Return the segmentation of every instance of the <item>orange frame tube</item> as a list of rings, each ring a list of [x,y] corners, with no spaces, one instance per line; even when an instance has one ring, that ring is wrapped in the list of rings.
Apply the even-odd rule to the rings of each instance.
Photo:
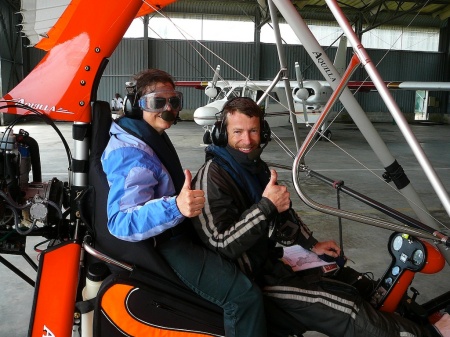
[[[72,332],[77,289],[79,278],[79,273],[81,249],[81,245],[74,242],[67,242],[50,249],[41,254],[39,266],[29,330],[28,337],[57,336],[71,336]]]

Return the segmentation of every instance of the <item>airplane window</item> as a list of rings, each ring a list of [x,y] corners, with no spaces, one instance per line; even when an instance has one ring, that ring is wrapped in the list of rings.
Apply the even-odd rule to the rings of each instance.
[[[280,101],[278,96],[276,92],[271,92],[269,98],[269,102],[272,103],[278,103]]]
[[[236,89],[235,87],[231,93],[230,92],[229,98],[238,97],[242,96],[241,95],[242,89],[244,88],[240,87],[236,87]]]
[[[244,88],[244,92],[242,96],[244,97],[248,97],[249,98],[254,99],[254,90],[251,89],[247,87],[248,88]]]
[[[258,101],[261,97],[263,95],[264,91],[260,90],[258,90],[257,93],[256,97],[256,101]]]
[[[222,89],[217,96],[215,100],[220,100],[226,97],[227,93],[230,91],[231,87],[226,87]]]

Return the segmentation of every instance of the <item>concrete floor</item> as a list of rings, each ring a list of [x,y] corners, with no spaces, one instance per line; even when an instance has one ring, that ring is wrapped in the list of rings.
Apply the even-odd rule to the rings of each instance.
[[[354,124],[334,124],[331,129],[333,133],[332,143],[320,141],[306,157],[306,164],[311,168],[330,178],[344,181],[347,186],[409,215],[415,217],[411,207],[397,191],[380,178],[384,169]],[[389,265],[390,257],[387,251],[387,239],[392,232],[343,219],[343,242],[346,255],[354,262],[351,266],[359,271],[372,272],[376,278],[381,277]],[[0,263],[0,283],[2,290],[0,301],[0,337],[23,337],[27,334],[33,295],[33,288]],[[409,150],[396,125],[390,124],[374,124],[393,155],[403,167],[414,187],[433,216],[447,228],[450,226],[449,218],[432,189],[417,161]],[[450,190],[450,125],[410,125],[412,129],[447,190]],[[52,128],[43,124],[29,122],[20,126],[39,142],[41,154],[43,182],[55,177],[67,182],[67,158],[61,142]],[[193,122],[180,122],[168,132],[178,152],[183,166],[195,173],[204,159],[204,147],[201,143],[202,129]],[[337,219],[308,208],[295,194],[289,170],[279,169],[279,180],[290,188],[295,209],[299,211],[303,219],[314,231],[315,235],[319,240],[332,239],[339,240]],[[443,271],[434,275],[418,274],[412,283],[419,291],[418,302],[422,303],[450,289],[448,281],[450,274],[450,269],[447,264]],[[336,205],[336,191],[312,178],[302,177],[301,183],[308,195],[314,200],[323,204]],[[270,162],[291,166],[292,160],[273,140],[264,151],[263,157]],[[344,195],[340,198],[342,208],[362,214],[386,217]],[[37,273],[20,257],[12,255],[1,255],[33,279]],[[277,127],[272,130],[294,151],[292,133],[289,127]],[[33,250],[33,246],[42,241],[42,238],[27,237],[27,253],[35,262],[37,254]],[[70,123],[57,123],[70,146],[72,146]],[[304,336],[315,337],[324,335],[310,331]],[[302,139],[305,137],[307,130],[303,127],[300,132]],[[15,132],[19,132],[19,127],[15,127]]]

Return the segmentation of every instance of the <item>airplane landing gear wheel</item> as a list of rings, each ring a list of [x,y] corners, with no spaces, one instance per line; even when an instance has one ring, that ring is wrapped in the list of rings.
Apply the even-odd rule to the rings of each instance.
[[[330,130],[326,130],[324,133],[324,134],[322,137],[319,133],[315,135],[315,140],[322,141],[320,140],[330,141],[332,138],[332,132]]]
[[[212,144],[211,135],[210,136],[210,131],[205,131],[204,135],[203,136],[203,143],[208,145],[211,144]]]

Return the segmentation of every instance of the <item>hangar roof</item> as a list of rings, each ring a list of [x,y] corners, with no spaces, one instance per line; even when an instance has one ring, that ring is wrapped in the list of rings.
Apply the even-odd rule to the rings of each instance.
[[[450,16],[450,0],[411,0],[407,1],[401,0],[337,0],[339,5],[347,16],[350,22],[361,22],[371,28],[383,25],[416,26],[421,27],[442,27]],[[261,11],[263,19],[267,10],[266,0],[179,0],[165,8],[166,12],[178,13],[186,15],[195,14],[219,15],[225,18],[239,16],[254,16],[257,10]],[[304,20],[335,21],[324,0],[291,0]],[[15,10],[19,10],[21,0],[6,0]]]
[[[424,27],[442,27],[450,15],[450,0],[413,0],[407,1],[395,0],[338,0],[339,5],[347,16],[350,22],[362,21],[363,24],[371,28],[383,25],[415,26]],[[267,11],[266,0],[180,0],[165,8],[166,12],[189,14],[196,14],[219,15],[224,17],[241,16],[254,16],[258,8],[261,12],[263,18]],[[335,21],[324,0],[292,0],[304,20]]]

